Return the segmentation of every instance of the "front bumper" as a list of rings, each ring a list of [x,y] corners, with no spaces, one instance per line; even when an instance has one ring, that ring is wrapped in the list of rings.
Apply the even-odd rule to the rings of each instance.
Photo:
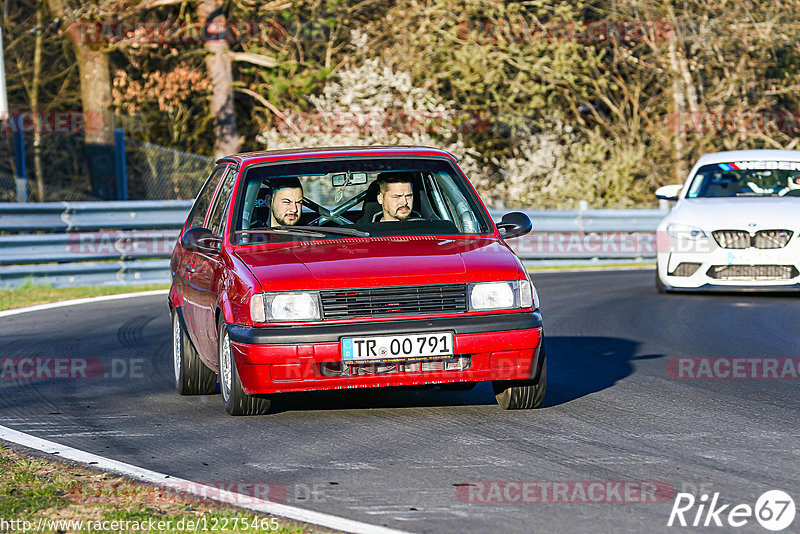
[[[800,247],[791,242],[789,246],[779,249],[725,249],[714,246],[708,251],[665,251],[658,254],[658,270],[660,278],[667,289],[713,291],[785,291],[800,290]],[[771,266],[778,266],[781,270],[792,271],[793,276],[781,279],[759,279],[758,273],[751,278],[737,275],[737,279],[726,279],[723,275],[711,276],[715,269],[731,267],[743,273],[765,271],[762,266],[768,266],[768,270],[776,270]],[[676,276],[681,270],[681,264],[700,264],[690,276]]]
[[[541,366],[539,355],[542,338],[541,314],[537,311],[532,313],[509,313],[459,317],[284,327],[249,327],[234,325],[228,327],[233,353],[244,391],[251,394],[372,387],[403,386],[493,380],[537,380]],[[452,359],[407,363],[346,365],[342,363],[340,341],[341,337],[420,333],[452,330],[454,334],[454,355]]]

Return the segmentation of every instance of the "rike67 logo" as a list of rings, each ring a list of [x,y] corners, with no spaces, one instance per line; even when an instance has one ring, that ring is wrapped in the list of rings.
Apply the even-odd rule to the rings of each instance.
[[[796,508],[792,497],[782,490],[771,490],[762,494],[757,500],[754,507],[744,503],[735,505],[727,504],[719,505],[719,492],[714,493],[709,501],[709,494],[704,494],[697,498],[692,493],[678,493],[666,526],[699,527],[732,527],[736,528],[746,526],[753,518],[764,528],[771,531],[781,531],[789,527],[794,521],[796,514]]]

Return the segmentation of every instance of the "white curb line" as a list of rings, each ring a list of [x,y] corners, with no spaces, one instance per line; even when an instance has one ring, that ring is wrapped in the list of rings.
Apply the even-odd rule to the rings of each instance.
[[[0,439],[12,443],[87,465],[97,469],[126,476],[140,481],[154,484],[174,491],[176,487],[185,493],[266,514],[279,516],[332,529],[357,534],[407,534],[406,532],[360,522],[327,514],[276,503],[178,478],[100,456],[8,428],[0,425]],[[9,310],[0,312],[0,318],[31,312],[82,304],[135,297],[168,294],[168,290],[154,290],[142,292],[118,294],[69,300]]]
[[[166,295],[170,292],[167,288],[162,290],[156,290],[108,295],[75,299],[43,304],[26,307],[0,311],[0,318],[26,313],[46,310],[83,304],[121,299],[144,296]]]
[[[405,532],[290,506],[264,500],[251,496],[237,493],[174,477],[93,454],[14,430],[0,425],[0,439],[62,458],[89,465],[93,468],[129,477],[136,480],[157,485],[173,491],[177,488],[182,492],[266,514],[279,516],[332,529],[359,534],[406,534]]]

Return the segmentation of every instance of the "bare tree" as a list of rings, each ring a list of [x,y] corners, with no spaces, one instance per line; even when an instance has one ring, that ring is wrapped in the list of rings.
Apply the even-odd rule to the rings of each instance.
[[[205,60],[207,71],[212,87],[210,110],[215,122],[215,155],[219,157],[238,152],[241,145],[241,140],[237,134],[237,129],[234,102],[232,55],[227,42],[224,30],[215,34],[215,28],[223,28],[226,21],[221,5],[215,0],[200,0],[198,7],[199,18],[203,25],[205,38],[204,46],[208,53]]]

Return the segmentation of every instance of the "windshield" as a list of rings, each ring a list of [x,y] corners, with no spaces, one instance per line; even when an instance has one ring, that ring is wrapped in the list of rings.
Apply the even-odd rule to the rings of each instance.
[[[800,196],[800,162],[770,161],[741,161],[736,162],[707,165],[700,167],[692,182],[686,198],[732,197],[743,196]]]
[[[322,161],[251,166],[245,171],[237,200],[232,242],[239,245],[280,241],[303,241],[323,239],[340,239],[344,237],[485,234],[491,232],[491,224],[474,193],[464,179],[448,161],[441,158],[341,158]]]

